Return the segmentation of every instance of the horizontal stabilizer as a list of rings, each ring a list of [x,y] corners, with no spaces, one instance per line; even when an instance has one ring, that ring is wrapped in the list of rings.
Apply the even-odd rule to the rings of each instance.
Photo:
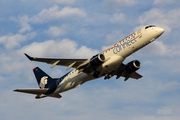
[[[43,94],[46,93],[48,90],[48,88],[43,89],[39,89],[34,88],[30,89],[17,89],[13,91],[18,92],[33,94],[38,95],[34,98],[38,99],[43,98],[49,96],[47,97],[60,98],[63,97],[59,94],[58,93],[54,94]]]
[[[48,87],[47,89],[38,89],[34,88],[32,89],[17,89],[13,91],[18,92],[20,92],[32,94],[42,94],[48,91]]]
[[[49,97],[59,98],[63,97],[59,94],[51,94],[53,95],[49,95]]]

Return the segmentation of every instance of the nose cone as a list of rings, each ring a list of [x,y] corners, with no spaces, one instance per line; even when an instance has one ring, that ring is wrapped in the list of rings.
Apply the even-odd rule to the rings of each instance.
[[[164,32],[164,29],[159,27],[156,27],[155,32],[156,30],[157,37],[156,38],[160,37]]]
[[[164,33],[164,29],[162,28],[158,28],[159,33],[162,35]]]

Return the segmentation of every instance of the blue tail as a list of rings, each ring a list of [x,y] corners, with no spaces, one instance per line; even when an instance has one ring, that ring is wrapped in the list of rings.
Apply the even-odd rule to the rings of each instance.
[[[54,83],[55,85],[58,79],[54,79],[52,78],[38,67],[37,67],[33,69],[34,74],[37,80],[38,84],[41,89],[48,88],[50,88]]]

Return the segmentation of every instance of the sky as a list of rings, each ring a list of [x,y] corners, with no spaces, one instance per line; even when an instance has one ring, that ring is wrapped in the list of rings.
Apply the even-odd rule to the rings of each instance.
[[[142,119],[149,120],[180,120],[180,82],[179,78],[180,68],[180,50],[179,46],[180,42],[180,22],[180,2],[177,0],[112,0],[93,0],[95,1],[74,0],[0,0],[0,79],[0,119],[14,120],[25,119],[29,120],[33,119],[46,120],[52,119],[57,120],[90,120],[94,119],[113,120],[138,120]],[[89,58],[111,45],[117,42],[138,29],[147,25],[155,25],[164,28],[165,32],[162,36],[152,43],[128,57],[123,63],[125,64],[133,60],[139,60],[141,63],[141,68],[137,71],[144,76],[139,81],[131,79],[125,82],[123,78],[117,80],[113,77],[107,81],[101,78],[88,82],[79,87],[61,94],[62,99],[48,98],[36,100],[34,95],[13,92],[14,89],[21,88],[37,88],[38,86],[32,71],[37,65],[52,77],[60,77],[67,72],[65,67],[57,66],[51,69],[49,64],[29,61],[24,55],[24,52],[32,56],[41,57],[70,58]]]

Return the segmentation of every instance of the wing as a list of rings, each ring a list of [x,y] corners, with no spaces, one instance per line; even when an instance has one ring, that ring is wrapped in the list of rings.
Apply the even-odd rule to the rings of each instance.
[[[125,77],[125,79],[132,78],[137,80],[143,77],[143,76],[136,72],[132,72],[134,73],[129,74],[131,75],[127,74],[122,74],[123,77]]]
[[[64,66],[68,67],[66,68],[68,69],[72,67],[75,68],[81,67],[83,65],[88,62],[88,59],[66,59],[52,58],[42,58],[32,57],[28,55],[25,53],[25,55],[29,60],[33,61],[44,62],[48,64],[51,64],[51,68],[57,65]]]
[[[117,75],[117,79],[122,76],[123,77],[125,77],[125,81],[129,79],[130,78],[136,79],[137,80],[143,77],[143,76],[136,72],[136,71],[131,73],[127,73],[125,70],[126,64],[125,66],[122,62],[121,65],[120,65],[118,70],[116,71],[115,75]]]

